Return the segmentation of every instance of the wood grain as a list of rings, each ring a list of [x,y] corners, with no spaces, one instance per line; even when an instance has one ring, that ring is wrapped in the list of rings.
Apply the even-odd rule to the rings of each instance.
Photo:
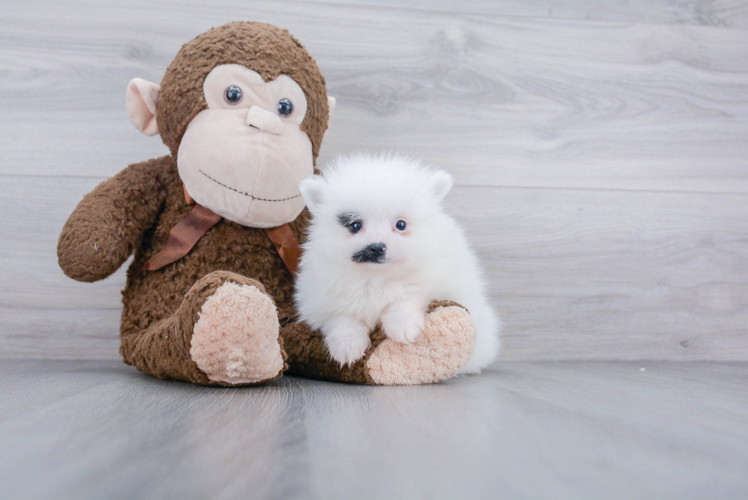
[[[350,5],[383,6],[423,10],[490,15],[533,17],[557,19],[587,20],[663,24],[687,24],[748,29],[748,4],[741,0],[700,0],[685,2],[674,0],[609,0],[602,2],[595,0],[523,0],[502,1],[478,0],[462,0],[458,2],[447,0],[320,0]]]
[[[496,307],[505,321],[503,359],[719,359],[748,360],[748,239],[748,198],[744,195],[539,189],[458,188],[448,200],[448,207],[465,226],[486,269]]]
[[[414,387],[366,387],[284,378],[266,386],[238,389],[208,388],[151,378],[117,362],[4,361],[0,366],[0,498],[360,498],[457,499],[472,498],[679,499],[740,499],[748,495],[748,373],[746,364],[688,363],[504,363],[480,376],[459,378],[437,385]]]
[[[246,7],[189,1],[176,11],[167,5],[159,9],[142,0],[116,6],[85,1],[44,6],[41,18],[38,3],[11,1],[0,24],[7,42],[0,46],[3,74],[0,146],[7,151],[2,167],[5,174],[109,176],[127,164],[166,152],[158,139],[140,136],[127,121],[123,105],[125,85],[134,75],[158,81],[181,44],[210,27],[238,17],[268,21],[287,27],[310,48],[327,77],[330,92],[339,99],[338,110],[322,151],[321,165],[332,155],[355,150],[397,149],[451,169],[460,184],[475,185],[748,192],[744,170],[748,149],[748,31],[699,26],[632,24],[459,14],[314,3],[254,2]],[[42,136],[47,147],[38,147]]]
[[[123,271],[94,286],[68,280],[57,267],[55,249],[60,228],[81,197],[98,183],[131,163],[167,153],[159,139],[143,137],[129,124],[124,111],[124,88],[135,75],[158,82],[180,45],[210,27],[239,18],[271,22],[290,29],[316,57],[339,104],[320,156],[321,166],[334,154],[360,150],[400,150],[451,171],[458,182],[447,206],[464,225],[488,272],[492,297],[506,324],[503,360],[572,359],[748,359],[748,175],[748,31],[743,30],[744,5],[726,0],[685,5],[672,2],[563,2],[426,4],[410,3],[408,7],[320,2],[260,1],[238,5],[186,0],[178,3],[135,0],[118,6],[79,0],[64,3],[7,0],[0,21],[0,211],[0,356],[15,358],[118,359],[117,338]]]

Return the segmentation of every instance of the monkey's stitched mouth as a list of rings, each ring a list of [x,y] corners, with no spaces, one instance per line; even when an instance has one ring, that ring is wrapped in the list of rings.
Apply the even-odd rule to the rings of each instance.
[[[259,201],[276,202],[280,202],[289,200],[297,198],[301,196],[301,194],[285,198],[279,199],[267,199],[256,197],[251,194],[244,192],[238,190],[234,188],[220,182],[204,172],[200,169],[197,170],[207,178],[219,185],[227,189],[231,190],[235,192]]]

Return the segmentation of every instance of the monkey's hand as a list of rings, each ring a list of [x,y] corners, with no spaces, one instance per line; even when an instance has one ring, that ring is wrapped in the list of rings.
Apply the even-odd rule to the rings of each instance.
[[[141,243],[145,231],[154,225],[163,200],[164,190],[160,188],[158,172],[163,169],[166,158],[148,161],[130,166],[98,186],[82,200],[71,215],[63,228],[58,243],[58,262],[64,273],[70,277],[79,281],[93,282],[105,278],[115,272]]]

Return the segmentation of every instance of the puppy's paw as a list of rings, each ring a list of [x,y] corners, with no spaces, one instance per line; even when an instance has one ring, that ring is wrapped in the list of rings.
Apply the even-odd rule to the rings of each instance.
[[[416,310],[407,310],[404,308],[389,308],[383,315],[381,319],[383,330],[387,337],[397,342],[404,343],[411,343],[415,341],[423,330],[425,322],[425,314]]]
[[[322,328],[325,344],[333,360],[337,361],[342,366],[351,365],[363,357],[370,345],[369,329],[363,324],[354,320],[343,319],[341,318]]]

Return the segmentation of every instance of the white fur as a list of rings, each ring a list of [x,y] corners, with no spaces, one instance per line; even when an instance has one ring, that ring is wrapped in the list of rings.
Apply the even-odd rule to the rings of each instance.
[[[499,322],[488,302],[485,283],[478,262],[459,226],[442,208],[441,203],[453,184],[449,173],[428,169],[415,160],[391,155],[373,156],[359,154],[340,158],[324,169],[322,176],[314,176],[301,182],[300,190],[313,216],[296,283],[296,302],[301,319],[322,332],[332,358],[343,364],[352,363],[361,358],[370,345],[368,333],[381,321],[386,336],[400,342],[413,342],[423,329],[426,307],[431,300],[451,300],[466,306],[477,327],[476,349],[462,373],[478,373],[497,357],[499,349]],[[359,263],[352,261],[353,254],[370,244],[382,242],[387,246],[385,263]],[[358,214],[363,222],[361,231],[353,235],[337,218],[343,213]],[[406,232],[397,231],[395,224],[398,220],[406,220]]]

